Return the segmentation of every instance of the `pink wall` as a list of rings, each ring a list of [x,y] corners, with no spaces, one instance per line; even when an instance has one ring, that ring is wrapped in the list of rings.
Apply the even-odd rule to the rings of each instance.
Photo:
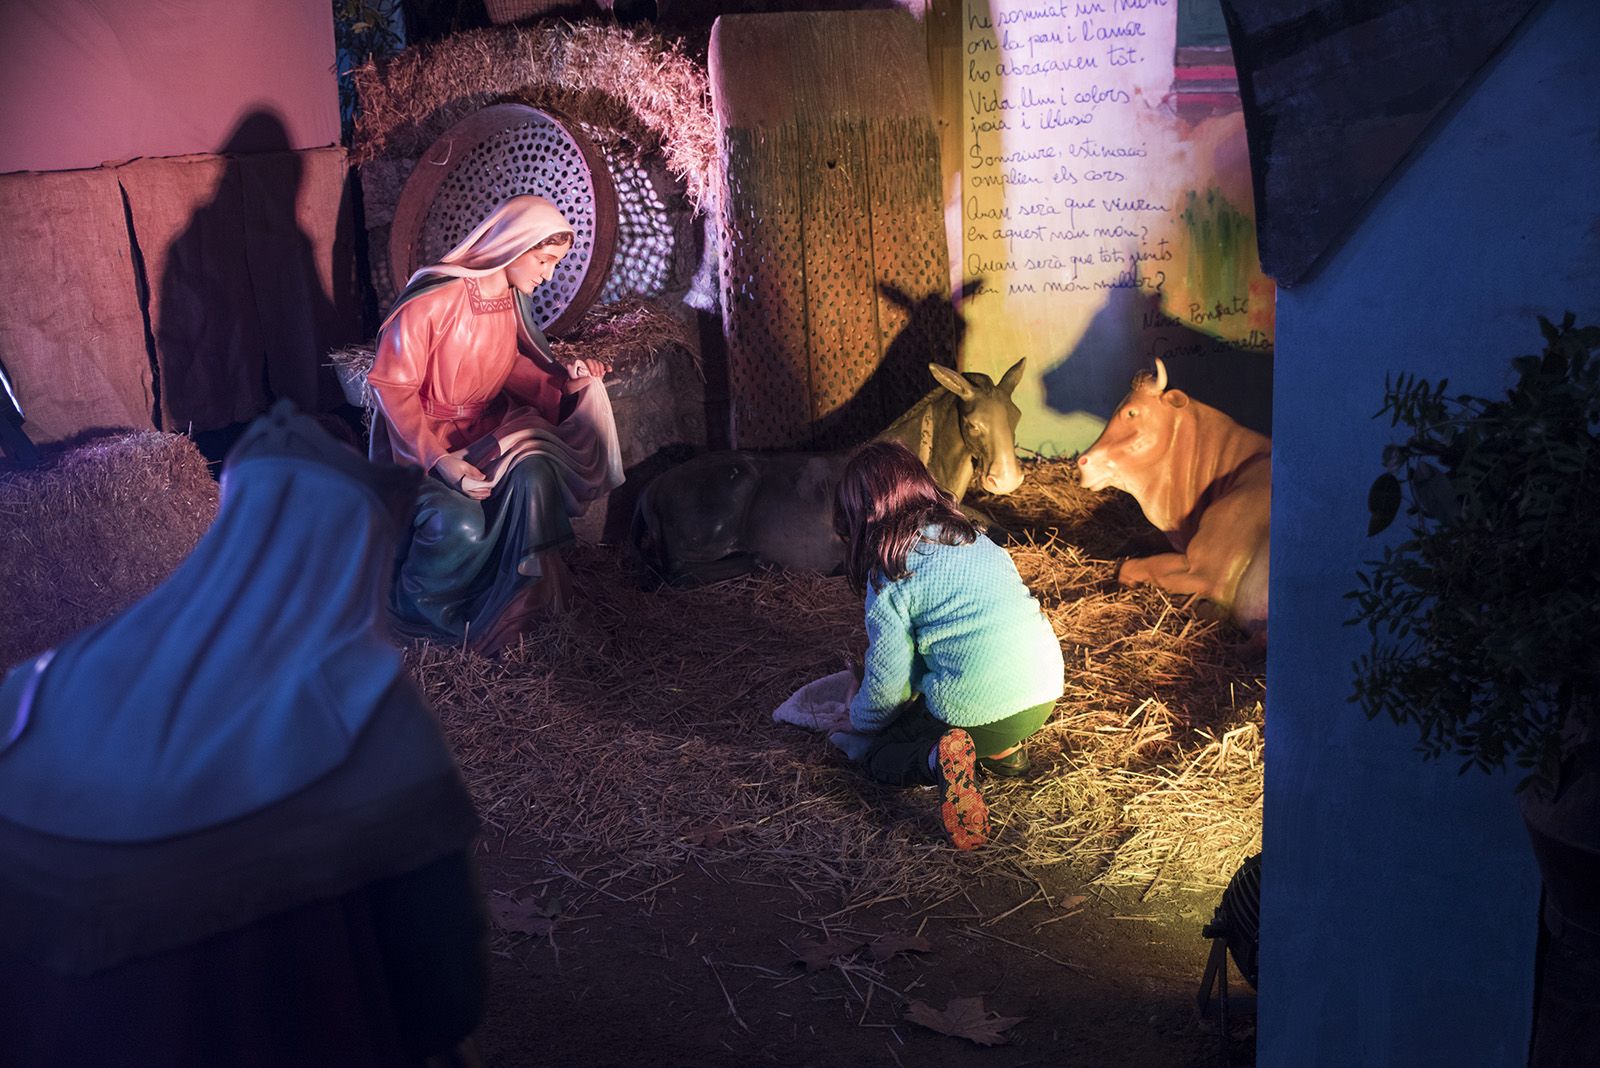
[[[277,113],[288,132],[288,145],[232,144],[231,150],[320,147],[338,142],[339,132],[331,5],[323,0],[0,0],[0,172],[83,168],[132,157],[218,152],[243,117],[260,109]]]

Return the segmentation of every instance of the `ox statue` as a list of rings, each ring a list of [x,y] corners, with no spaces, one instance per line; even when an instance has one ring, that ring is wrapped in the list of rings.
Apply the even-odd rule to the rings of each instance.
[[[1155,376],[1142,371],[1097,440],[1077,459],[1082,487],[1095,492],[1113,486],[1134,496],[1147,519],[1164,533],[1175,551],[1123,562],[1117,577],[1123,585],[1152,583],[1176,594],[1196,594],[1227,611],[1243,629],[1264,636],[1267,617],[1268,557],[1271,477],[1271,440],[1236,423],[1224,413],[1167,386],[1166,366],[1157,358]]]
[[[832,529],[832,496],[848,455],[843,453],[721,451],[702,455],[667,471],[644,488],[636,504],[629,538],[636,553],[659,579],[673,583],[707,582],[739,574],[763,565],[831,574],[843,564],[843,545]],[[960,502],[975,478],[988,493],[1009,494],[1024,480],[1015,454],[1014,432],[1021,413],[1010,397],[1026,363],[1020,359],[995,384],[987,375],[928,365],[939,384],[876,438],[898,441],[920,457],[938,484]]]

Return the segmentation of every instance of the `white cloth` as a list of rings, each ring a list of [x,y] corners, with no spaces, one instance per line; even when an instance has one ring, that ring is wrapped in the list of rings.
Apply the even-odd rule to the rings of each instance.
[[[828,741],[852,760],[860,760],[874,735],[854,731],[850,724],[849,706],[859,684],[853,670],[845,669],[810,682],[801,687],[774,710],[772,719],[811,730],[828,733]]]

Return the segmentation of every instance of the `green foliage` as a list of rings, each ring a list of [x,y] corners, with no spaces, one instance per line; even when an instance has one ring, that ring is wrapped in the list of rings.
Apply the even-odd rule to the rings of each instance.
[[[347,145],[350,141],[358,102],[350,72],[371,59],[396,53],[404,43],[395,29],[396,13],[403,0],[333,0],[336,55],[336,71],[338,82],[343,139]]]
[[[1397,723],[1416,725],[1425,757],[1455,753],[1469,767],[1492,772],[1510,763],[1531,773],[1520,783],[1552,782],[1562,756],[1564,732],[1575,722],[1596,723],[1600,687],[1600,327],[1575,328],[1569,312],[1559,327],[1540,317],[1545,352],[1513,360],[1517,381],[1500,401],[1447,392],[1447,379],[1434,384],[1405,373],[1386,383],[1383,415],[1411,436],[1383,451],[1386,470],[1369,492],[1370,535],[1388,528],[1405,502],[1409,536],[1358,573],[1353,624],[1364,624],[1374,640],[1369,652],[1354,662],[1355,698],[1370,719],[1385,713]]]

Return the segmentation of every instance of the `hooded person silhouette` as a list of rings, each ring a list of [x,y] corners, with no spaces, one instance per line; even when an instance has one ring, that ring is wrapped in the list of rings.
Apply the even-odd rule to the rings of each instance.
[[[478,826],[471,802],[434,718],[387,639],[383,611],[394,546],[414,500],[415,471],[369,463],[284,401],[249,427],[224,463],[220,512],[212,528],[168,580],[131,608],[13,670],[0,685],[0,1028],[7,1064],[409,1064],[453,1046],[470,1033],[481,1011],[486,925],[468,854]]]

